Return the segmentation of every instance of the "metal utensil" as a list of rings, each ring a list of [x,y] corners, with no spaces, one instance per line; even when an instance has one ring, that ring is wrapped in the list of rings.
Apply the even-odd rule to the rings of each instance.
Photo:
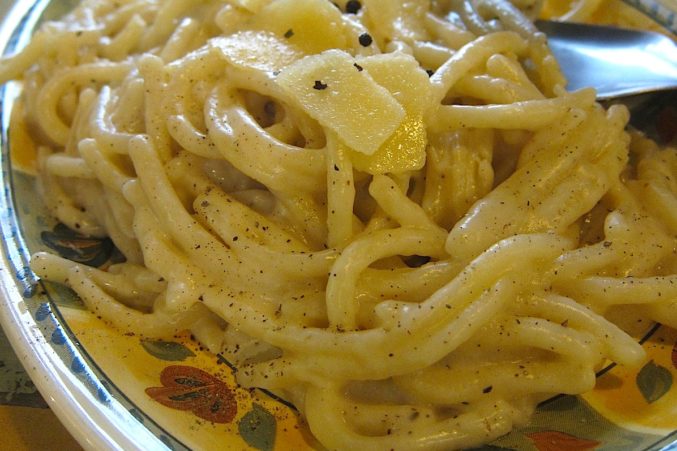
[[[549,44],[563,71],[568,80],[567,89],[572,90],[591,86],[596,88],[598,100],[611,100],[615,98],[658,91],[677,89],[677,47],[671,39],[658,33],[632,30],[614,27],[550,21],[536,21],[536,27],[547,35]]]

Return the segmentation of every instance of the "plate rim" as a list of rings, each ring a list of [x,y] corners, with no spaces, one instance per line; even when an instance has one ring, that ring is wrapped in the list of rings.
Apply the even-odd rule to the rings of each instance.
[[[131,450],[165,450],[169,449],[161,440],[139,422],[109,392],[110,406],[104,406],[83,383],[76,377],[63,359],[48,342],[36,320],[29,311],[21,287],[24,282],[12,257],[25,260],[27,250],[22,246],[23,240],[13,192],[7,126],[11,112],[2,107],[0,114],[2,124],[0,164],[2,168],[0,175],[0,185],[5,187],[0,203],[4,212],[0,226],[3,241],[0,252],[0,323],[8,341],[34,384],[58,419],[78,443],[86,450],[116,449]],[[51,0],[34,0],[30,2],[14,2],[0,24],[0,53],[5,54],[21,45],[15,41],[18,33],[30,32]],[[0,106],[11,107],[15,101],[8,92],[8,84],[0,87]],[[86,363],[89,359],[77,349],[70,337],[64,336],[66,346],[71,353]],[[56,316],[50,303],[50,318],[56,325],[70,331]],[[18,30],[23,26],[27,30]]]
[[[144,440],[138,435],[133,439],[128,433],[133,426],[122,418],[113,418],[110,412],[77,380],[61,358],[49,345],[34,319],[25,308],[23,296],[19,291],[6,255],[6,248],[3,247],[0,265],[0,297],[2,301],[0,308],[0,323],[11,345],[31,379],[53,412],[80,445],[89,450],[113,449],[136,450],[156,449],[163,450],[169,449],[140,424],[135,432],[147,436]]]

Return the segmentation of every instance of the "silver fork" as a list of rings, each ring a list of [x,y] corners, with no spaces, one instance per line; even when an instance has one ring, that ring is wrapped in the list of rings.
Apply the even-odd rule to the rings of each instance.
[[[569,82],[567,88],[573,90],[590,86],[596,88],[598,100],[609,100],[615,98],[651,92],[677,89],[677,47],[671,39],[658,33],[632,30],[614,27],[551,21],[536,21],[537,27],[547,35],[549,45]]]
[[[548,42],[568,81],[567,89],[574,90],[590,86],[596,88],[598,100],[607,106],[616,103],[627,105],[631,113],[630,124],[653,139],[662,143],[673,142],[677,137],[677,47],[672,39],[657,33],[624,29],[614,27],[562,22],[537,21],[536,26],[548,36]]]

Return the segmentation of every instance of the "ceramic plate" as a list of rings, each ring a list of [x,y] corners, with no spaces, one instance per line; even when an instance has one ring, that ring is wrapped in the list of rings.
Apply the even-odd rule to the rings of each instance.
[[[2,251],[0,266],[0,294],[4,297],[0,310],[0,321],[21,360],[47,402],[78,441],[87,449],[221,449],[296,450],[313,449],[313,442],[293,406],[267,392],[237,387],[233,376],[236,371],[226,360],[202,350],[189,336],[180,336],[171,341],[155,341],[116,332],[85,310],[77,296],[64,287],[37,280],[29,268],[30,254],[43,249],[99,267],[119,257],[110,241],[79,236],[52,220],[36,197],[30,168],[31,148],[27,130],[9,129],[13,104],[21,86],[11,83],[0,88],[1,157],[0,199]],[[640,338],[649,355],[644,365],[634,371],[612,366],[601,372],[596,390],[582,397],[558,396],[542,404],[530,424],[482,449],[545,450],[625,449],[642,450],[677,449],[677,331],[647,324]],[[73,5],[73,1],[20,1],[5,18],[5,24],[0,30],[0,48],[7,54],[23,46],[40,20],[61,14]]]

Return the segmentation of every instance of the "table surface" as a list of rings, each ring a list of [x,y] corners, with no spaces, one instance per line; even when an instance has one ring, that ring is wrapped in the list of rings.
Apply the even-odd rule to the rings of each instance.
[[[4,334],[0,329],[0,430],[2,434],[0,441],[0,448],[19,451],[50,450],[66,451],[82,449],[66,430],[48,406],[24,370],[21,363],[14,353]]]

